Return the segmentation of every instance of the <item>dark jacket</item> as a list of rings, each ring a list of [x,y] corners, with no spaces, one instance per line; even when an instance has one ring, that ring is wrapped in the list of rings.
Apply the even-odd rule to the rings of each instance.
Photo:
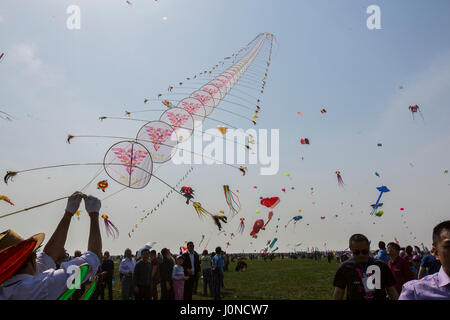
[[[187,269],[192,269],[191,261],[190,259],[189,250],[182,255],[184,259],[183,265],[184,271],[186,276],[189,276]],[[194,250],[194,270],[195,274],[199,274],[201,272],[200,265],[200,261],[199,256]]]
[[[147,263],[142,260],[140,260],[140,261],[136,263],[133,275],[133,285],[136,286],[151,286],[152,284],[152,265],[150,261],[150,259]]]
[[[162,260],[159,266],[160,266],[160,276],[161,282],[165,282],[173,280],[172,279],[172,271],[174,266],[174,262],[170,259],[162,258]]]

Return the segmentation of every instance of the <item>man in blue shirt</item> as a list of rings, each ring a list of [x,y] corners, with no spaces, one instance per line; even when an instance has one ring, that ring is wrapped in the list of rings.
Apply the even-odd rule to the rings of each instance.
[[[441,265],[440,261],[439,261],[435,258],[433,254],[430,253],[424,257],[423,258],[420,267],[418,275],[418,279],[422,279],[424,276],[433,274],[439,272]]]
[[[379,251],[377,257],[376,255],[376,259],[380,260],[386,263],[388,263],[390,259],[390,256],[387,254],[386,247],[385,243],[382,241],[380,241],[378,245],[380,250]]]
[[[216,253],[214,257],[213,258],[212,269],[213,281],[214,299],[216,300],[220,300],[220,291],[223,279],[223,260],[221,255],[222,249],[221,251],[221,247],[217,247],[215,251]]]

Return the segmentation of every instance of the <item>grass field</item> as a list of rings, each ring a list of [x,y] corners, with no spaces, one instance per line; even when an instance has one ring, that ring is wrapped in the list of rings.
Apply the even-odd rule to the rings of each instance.
[[[281,299],[314,300],[327,300],[332,298],[332,294],[333,288],[332,284],[334,275],[338,267],[338,263],[334,260],[329,264],[325,258],[320,262],[308,259],[301,259],[293,260],[285,258],[281,259],[267,260],[265,263],[263,259],[253,260],[246,260],[248,267],[247,272],[234,272],[236,262],[229,264],[229,271],[224,273],[224,300],[228,300],[233,299],[237,300],[244,299],[254,300],[263,299],[276,300]],[[115,281],[113,287],[113,297],[116,301],[121,299],[121,286],[118,273],[119,266],[119,262],[115,260]],[[193,300],[211,300],[212,298],[194,295]],[[200,279],[198,286],[198,293],[202,293],[203,287],[202,279]]]

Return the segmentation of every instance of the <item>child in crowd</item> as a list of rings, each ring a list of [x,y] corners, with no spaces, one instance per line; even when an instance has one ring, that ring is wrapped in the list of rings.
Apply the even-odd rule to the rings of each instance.
[[[184,260],[183,258],[180,254],[176,259],[176,264],[173,269],[172,274],[174,292],[175,300],[183,300],[184,298],[184,281],[188,279],[188,277],[184,275],[184,270],[183,265],[182,267]]]

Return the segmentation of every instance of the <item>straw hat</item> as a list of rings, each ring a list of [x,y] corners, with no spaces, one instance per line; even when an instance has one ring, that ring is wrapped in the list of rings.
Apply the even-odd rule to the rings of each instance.
[[[2,251],[7,248],[18,244],[25,240],[25,239],[12,230],[8,229],[0,234],[0,251]],[[35,252],[42,243],[45,237],[45,233],[39,233],[29,238],[33,238],[37,242],[33,250]]]
[[[15,274],[27,261],[31,254],[37,250],[43,242],[45,235],[42,233],[37,234],[27,239],[24,239],[12,230],[10,229],[1,233],[0,234],[0,285]]]

